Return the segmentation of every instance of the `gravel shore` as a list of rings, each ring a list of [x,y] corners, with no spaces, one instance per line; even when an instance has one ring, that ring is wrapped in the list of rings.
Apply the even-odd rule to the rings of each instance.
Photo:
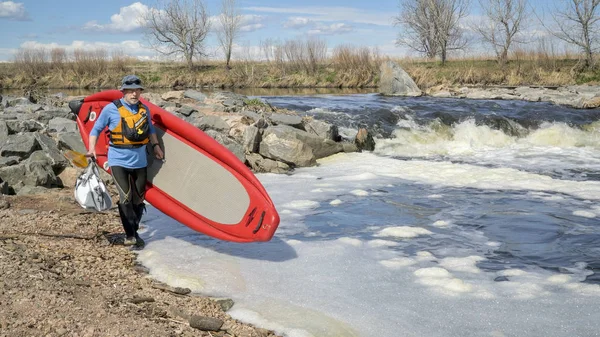
[[[29,196],[0,196],[0,336],[103,336],[229,336],[266,337],[277,336],[271,331],[254,327],[231,318],[226,312],[233,302],[227,299],[213,299],[189,293],[189,289],[173,288],[151,279],[143,266],[136,264],[135,252],[122,245],[123,234],[116,209],[101,213],[84,211],[74,202],[72,189],[51,189],[46,193]]]

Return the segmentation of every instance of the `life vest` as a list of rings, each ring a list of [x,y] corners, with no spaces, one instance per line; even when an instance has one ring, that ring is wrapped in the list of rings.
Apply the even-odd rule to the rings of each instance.
[[[115,100],[113,103],[118,109],[122,121],[113,129],[109,131],[109,137],[111,142],[110,146],[125,148],[135,148],[143,146],[149,142],[149,124],[147,111],[141,103],[138,103],[138,113],[134,114],[125,107],[123,105],[120,100]]]

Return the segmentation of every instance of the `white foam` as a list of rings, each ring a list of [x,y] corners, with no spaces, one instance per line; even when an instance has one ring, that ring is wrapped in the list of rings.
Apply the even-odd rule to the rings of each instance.
[[[445,258],[440,261],[440,265],[445,268],[454,271],[458,271],[472,273],[479,273],[482,271],[475,265],[479,262],[485,260],[485,258],[478,256],[470,256],[462,258],[456,257]]]
[[[413,238],[422,235],[429,235],[433,233],[426,229],[417,227],[403,226],[397,226],[395,227],[389,227],[379,231],[375,236],[382,237],[388,237],[409,238]]]
[[[430,204],[453,203],[439,187],[475,188],[492,191],[519,190],[524,200],[548,196],[546,206],[552,210],[561,208],[550,197],[560,192],[564,199],[588,198],[590,213],[600,209],[595,204],[600,198],[600,185],[595,182],[563,181],[512,169],[499,169],[474,165],[414,160],[405,161],[379,157],[368,153],[340,154],[320,161],[318,167],[296,169],[293,175],[260,175],[261,180],[280,212],[281,224],[273,240],[265,243],[238,244],[212,240],[177,223],[150,207],[144,221],[148,227],[146,248],[137,257],[149,269],[151,276],[175,286],[188,287],[199,293],[232,298],[236,304],[231,312],[234,317],[294,337],[319,336],[387,336],[391,332],[403,331],[409,336],[484,336],[493,334],[511,336],[534,336],[543,331],[545,336],[553,337],[591,335],[600,329],[600,320],[595,308],[600,296],[600,285],[580,283],[589,270],[584,264],[576,264],[563,274],[530,266],[493,272],[482,270],[487,254],[507,243],[462,226],[456,218],[471,215],[455,204],[452,213],[444,210],[437,214],[437,206],[414,210],[415,219],[402,218],[411,205],[398,203],[398,221],[390,225],[378,218],[378,210],[369,203],[370,195],[363,198],[348,197],[353,190],[375,191],[383,187],[411,185],[414,200],[422,202],[432,195],[440,195]],[[352,212],[343,212],[351,207],[331,207],[333,201],[342,199],[352,207]],[[593,229],[573,226],[575,233],[595,233]],[[568,209],[587,210],[585,205],[577,204]],[[354,224],[346,226],[346,217],[352,217]],[[445,317],[431,321],[430,317]]]
[[[395,241],[383,240],[371,240],[367,243],[372,247],[392,247],[397,246],[400,244],[399,243]]]
[[[369,192],[364,190],[358,189],[356,189],[349,192],[352,194],[358,196],[368,196],[369,194]]]
[[[590,218],[594,218],[597,216],[595,212],[588,211],[584,210],[577,210],[573,212],[573,215],[581,217]]]
[[[319,202],[314,201],[310,200],[295,200],[293,201],[282,205],[282,208],[289,208],[297,210],[302,210],[313,209],[319,207]]]
[[[393,259],[379,261],[380,264],[388,268],[392,269],[396,269],[405,267],[413,265],[417,262],[413,259],[405,257],[397,257],[395,258],[391,258]]]
[[[450,222],[443,220],[438,220],[432,224],[432,226],[440,228],[447,228],[450,224]]]
[[[342,204],[343,202],[343,201],[339,199],[335,199],[331,201],[330,202],[329,204],[333,206],[337,206]]]

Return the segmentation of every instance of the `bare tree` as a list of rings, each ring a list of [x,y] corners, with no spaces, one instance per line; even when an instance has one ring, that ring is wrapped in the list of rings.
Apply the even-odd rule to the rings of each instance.
[[[576,45],[585,54],[585,67],[594,67],[594,62],[593,55],[598,50],[599,34],[598,22],[600,18],[598,11],[600,0],[563,0],[567,7],[560,9],[555,9],[551,16],[557,28],[549,29],[552,35],[570,44]],[[546,27],[542,20],[542,24]]]
[[[518,34],[523,30],[523,18],[526,16],[527,0],[479,0],[481,7],[484,9],[487,21],[472,28],[479,33],[485,42],[491,44],[496,54],[498,62],[503,65],[508,61],[508,53],[512,44],[524,42],[518,39]]]
[[[152,48],[165,55],[182,55],[190,69],[192,69],[194,59],[201,56],[206,56],[204,45],[204,41],[210,29],[209,14],[202,0],[171,0],[164,7],[164,9],[155,9],[148,11],[144,17],[146,28],[146,35],[151,44]]]
[[[239,13],[236,4],[236,0],[222,0],[222,9],[220,17],[219,15],[220,26],[216,31],[219,42],[224,52],[226,59],[226,68],[230,70],[230,63],[233,44],[237,36],[239,35],[242,22],[242,17]]]
[[[396,41],[397,45],[404,45],[416,51],[425,54],[428,58],[440,57],[442,64],[446,63],[448,52],[454,50],[463,50],[468,42],[463,37],[463,30],[460,25],[460,21],[468,15],[469,0],[400,0],[400,14],[394,18],[394,24],[403,28]]]

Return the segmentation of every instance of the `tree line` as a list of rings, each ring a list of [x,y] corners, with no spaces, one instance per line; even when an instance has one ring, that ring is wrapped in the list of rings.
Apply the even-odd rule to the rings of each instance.
[[[409,48],[431,59],[438,57],[443,65],[447,60],[448,53],[455,50],[464,50],[470,42],[465,33],[469,28],[479,36],[481,40],[492,48],[496,55],[497,61],[502,65],[508,61],[509,50],[516,44],[529,42],[524,33],[532,22],[531,18],[536,18],[549,34],[575,47],[584,55],[584,68],[595,68],[594,56],[598,49],[600,16],[598,12],[600,0],[559,0],[558,5],[554,7],[549,20],[541,19],[537,12],[529,5],[527,0],[478,0],[483,12],[483,19],[474,23],[465,22],[469,12],[471,0],[399,0],[399,14],[394,17],[394,23],[400,30],[396,43]]]

